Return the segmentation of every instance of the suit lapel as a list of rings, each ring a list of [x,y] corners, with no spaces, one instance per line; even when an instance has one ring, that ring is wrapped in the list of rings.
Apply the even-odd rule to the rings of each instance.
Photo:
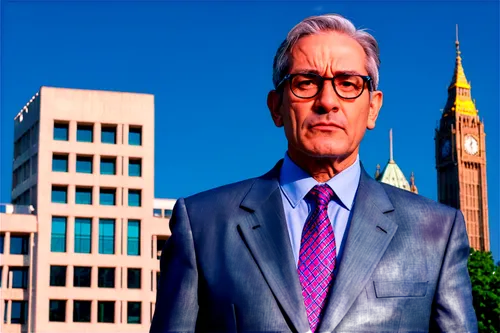
[[[287,229],[278,179],[281,163],[278,163],[273,170],[264,176],[257,179],[241,204],[241,208],[248,211],[238,225],[238,229],[281,308],[289,325],[297,332],[304,332],[309,331],[309,326],[300,285]]]
[[[371,275],[385,252],[397,229],[397,225],[384,214],[394,209],[381,184],[370,178],[362,168],[360,181],[351,218],[351,223],[337,276],[329,296],[322,321],[319,327],[319,332],[332,332],[343,318],[367,283]]]

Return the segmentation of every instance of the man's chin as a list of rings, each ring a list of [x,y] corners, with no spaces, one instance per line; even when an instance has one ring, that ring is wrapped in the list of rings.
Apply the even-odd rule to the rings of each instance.
[[[338,149],[317,149],[315,150],[305,150],[304,152],[307,156],[318,159],[332,159],[343,158],[350,155],[349,153],[344,150]]]

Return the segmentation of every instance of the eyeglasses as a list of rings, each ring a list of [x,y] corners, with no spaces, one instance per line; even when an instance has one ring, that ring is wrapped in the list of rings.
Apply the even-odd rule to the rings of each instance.
[[[372,78],[368,76],[352,74],[338,74],[331,78],[323,77],[314,73],[300,73],[296,74],[288,74],[281,80],[277,87],[277,89],[286,81],[288,81],[292,93],[299,98],[303,98],[306,99],[315,97],[323,89],[325,81],[331,81],[335,92],[340,97],[344,99],[354,99],[359,97],[363,92],[367,83],[369,92],[373,90],[372,82]]]

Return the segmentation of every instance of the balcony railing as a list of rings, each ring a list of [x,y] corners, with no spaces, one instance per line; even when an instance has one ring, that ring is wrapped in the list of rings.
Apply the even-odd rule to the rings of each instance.
[[[33,206],[31,205],[20,205],[8,204],[0,203],[0,213],[11,214],[34,214],[35,210]]]

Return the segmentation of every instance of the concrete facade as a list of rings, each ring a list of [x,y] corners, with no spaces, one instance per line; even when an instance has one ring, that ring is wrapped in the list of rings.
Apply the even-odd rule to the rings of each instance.
[[[6,206],[5,213],[1,214],[0,228],[3,244],[0,260],[2,267],[2,299],[0,309],[4,315],[0,332],[147,332],[154,312],[157,275],[159,271],[158,255],[164,242],[170,235],[168,220],[175,201],[154,199],[154,96],[147,94],[127,93],[43,87],[15,118],[12,200],[15,206]],[[26,236],[28,245],[28,254],[9,254],[11,235]],[[17,207],[31,207],[35,210],[26,214],[16,214]],[[16,271],[9,273],[11,267],[27,267],[28,273]],[[162,212],[158,217],[153,216],[158,209]],[[15,244],[25,244],[14,237]],[[19,283],[20,277],[29,281]]]

